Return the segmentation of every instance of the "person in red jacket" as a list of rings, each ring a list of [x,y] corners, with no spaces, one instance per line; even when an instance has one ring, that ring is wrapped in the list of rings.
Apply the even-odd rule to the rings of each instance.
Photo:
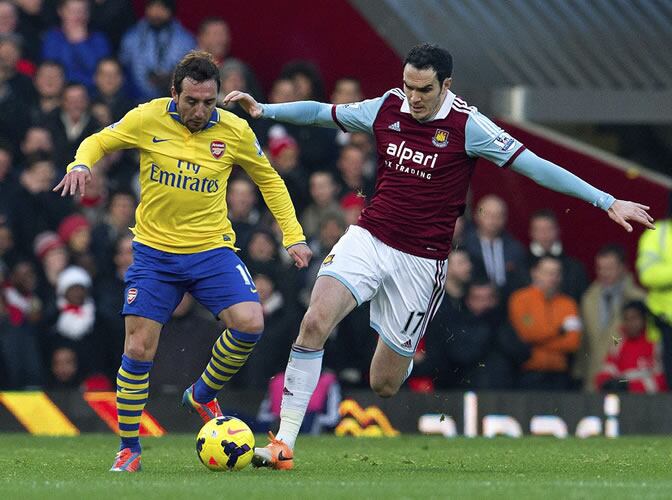
[[[638,393],[655,393],[668,390],[661,360],[660,344],[647,341],[646,330],[648,311],[645,304],[640,301],[630,301],[622,307],[622,318],[621,339],[614,339],[615,344],[610,350],[604,362],[603,367],[594,380],[598,390],[607,391],[616,391]]]

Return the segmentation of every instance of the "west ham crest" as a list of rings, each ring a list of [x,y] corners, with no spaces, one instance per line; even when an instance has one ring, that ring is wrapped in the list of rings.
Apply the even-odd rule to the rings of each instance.
[[[224,153],[226,149],[226,144],[221,141],[212,141],[210,145],[210,149],[212,156],[216,159],[220,159],[221,157]]]
[[[433,138],[432,137],[432,142],[436,147],[441,148],[445,148],[448,144],[449,132],[445,131],[446,130],[437,129]]]

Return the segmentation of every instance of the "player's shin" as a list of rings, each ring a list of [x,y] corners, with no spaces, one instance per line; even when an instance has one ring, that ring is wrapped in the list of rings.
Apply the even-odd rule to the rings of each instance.
[[[285,375],[282,401],[280,414],[281,420],[280,426],[276,439],[281,440],[293,449],[309,402],[316,387],[320,376],[324,349],[317,350],[305,348],[295,344],[292,347]]]
[[[148,398],[149,390],[149,372],[153,363],[149,361],[140,361],[132,359],[124,354],[122,358],[122,363],[117,376],[117,386],[116,401],[119,430],[121,441],[120,449],[129,448],[135,453],[140,453],[139,431],[141,416]]]
[[[242,368],[261,336],[261,333],[255,334],[246,333],[231,329],[226,329],[213,346],[211,359],[200,377],[194,385],[193,397],[196,402],[207,403],[216,397],[217,392]]]

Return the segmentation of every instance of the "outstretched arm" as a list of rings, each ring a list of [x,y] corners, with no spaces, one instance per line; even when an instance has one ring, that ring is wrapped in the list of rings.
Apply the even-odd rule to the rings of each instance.
[[[563,168],[549,161],[539,157],[530,151],[526,150],[515,158],[511,165],[511,169],[530,178],[539,184],[550,189],[570,195],[588,202],[606,211],[611,219],[622,226],[630,233],[633,229],[629,221],[635,221],[651,229],[655,229],[653,218],[646,212],[650,207],[634,202],[616,199],[612,196],[599,190]]]

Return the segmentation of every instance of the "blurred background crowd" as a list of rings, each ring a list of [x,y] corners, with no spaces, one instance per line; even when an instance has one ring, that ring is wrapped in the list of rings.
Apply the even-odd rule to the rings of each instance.
[[[111,390],[123,348],[124,324],[119,312],[124,299],[124,275],[132,261],[130,229],[139,197],[137,151],[122,151],[99,161],[85,198],[62,198],[51,191],[84,138],[118,120],[137,103],[168,95],[174,65],[192,48],[212,52],[221,71],[221,99],[232,90],[245,90],[261,101],[275,103],[304,100],[346,103],[365,99],[359,80],[345,76],[326,90],[318,67],[306,60],[289,61],[268,89],[263,89],[247,63],[229,56],[230,30],[223,18],[204,18],[193,34],[176,19],[174,1],[148,0],[142,17],[135,20],[130,0],[0,1],[0,389],[84,387],[89,390]],[[464,389],[504,389],[660,392],[672,385],[672,220],[659,221],[656,233],[643,233],[634,270],[621,245],[605,243],[588,267],[565,252],[557,214],[543,209],[529,219],[529,244],[518,241],[507,231],[507,204],[494,193],[473,202],[459,222],[448,261],[445,298],[415,357],[415,369],[407,384],[411,390]],[[271,377],[283,370],[320,265],[347,226],[355,223],[375,187],[375,149],[371,136],[257,120],[250,123],[273,166],[285,181],[315,258],[307,270],[296,271],[279,243],[282,238],[256,187],[240,169],[235,169],[228,186],[227,203],[241,255],[255,281],[264,310],[266,332],[247,365],[231,383],[237,387],[265,389]],[[224,327],[187,295],[163,330],[151,386],[180,392],[206,365],[211,344]],[[367,305],[353,311],[333,332],[327,344],[324,364],[343,387],[365,386],[376,336],[369,326]],[[235,105],[225,109],[246,118]]]

